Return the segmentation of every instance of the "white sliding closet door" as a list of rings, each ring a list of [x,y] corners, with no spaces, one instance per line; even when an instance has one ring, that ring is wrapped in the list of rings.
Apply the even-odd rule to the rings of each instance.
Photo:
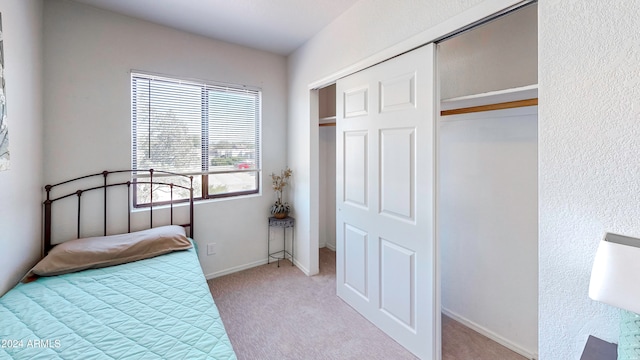
[[[434,72],[435,45],[430,44],[337,81],[336,176],[337,294],[378,327],[416,355],[425,359],[436,359],[439,353],[436,327],[440,310],[436,301],[436,254],[434,244]]]

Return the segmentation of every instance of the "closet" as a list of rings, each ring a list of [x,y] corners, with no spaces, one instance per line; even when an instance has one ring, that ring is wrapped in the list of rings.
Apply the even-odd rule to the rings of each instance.
[[[335,179],[336,173],[336,93],[336,85],[332,84],[319,90],[319,162],[319,185],[320,189],[319,220],[319,247],[327,247],[335,252],[336,236],[336,183]]]
[[[441,308],[443,316],[455,320],[528,358],[537,358],[537,275],[538,271],[537,238],[537,6],[533,4],[437,43],[437,63],[440,99],[436,129],[437,234],[441,292]],[[319,246],[336,250],[336,89],[335,84],[318,90],[319,130]]]
[[[438,192],[438,236],[440,247],[441,285],[441,303],[443,315],[453,319],[528,358],[537,358],[537,233],[537,8],[534,4],[440,43],[438,47],[438,61],[441,101],[441,115],[438,121],[438,166],[437,170]]]

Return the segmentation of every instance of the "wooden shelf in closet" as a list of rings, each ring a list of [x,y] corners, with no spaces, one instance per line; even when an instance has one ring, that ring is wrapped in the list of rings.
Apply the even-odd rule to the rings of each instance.
[[[531,85],[522,87],[508,89],[442,100],[441,103],[441,116],[455,115],[468,113],[506,109],[538,105],[538,89],[537,85]]]
[[[320,127],[327,126],[335,126],[336,124],[336,116],[330,116],[328,117],[324,117],[319,119],[319,125]]]

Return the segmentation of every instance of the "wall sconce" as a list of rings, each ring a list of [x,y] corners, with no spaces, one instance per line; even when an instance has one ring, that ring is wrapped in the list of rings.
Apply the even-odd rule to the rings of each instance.
[[[618,360],[640,359],[640,308],[640,239],[614,234],[607,233],[599,245],[594,262],[590,280],[589,293],[590,298],[622,309],[620,319],[620,334],[618,346]]]

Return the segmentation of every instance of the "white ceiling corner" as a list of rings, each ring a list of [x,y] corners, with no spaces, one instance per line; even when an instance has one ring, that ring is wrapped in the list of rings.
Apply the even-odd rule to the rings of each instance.
[[[359,0],[73,0],[85,4],[211,38],[283,55],[288,55],[303,44]]]

